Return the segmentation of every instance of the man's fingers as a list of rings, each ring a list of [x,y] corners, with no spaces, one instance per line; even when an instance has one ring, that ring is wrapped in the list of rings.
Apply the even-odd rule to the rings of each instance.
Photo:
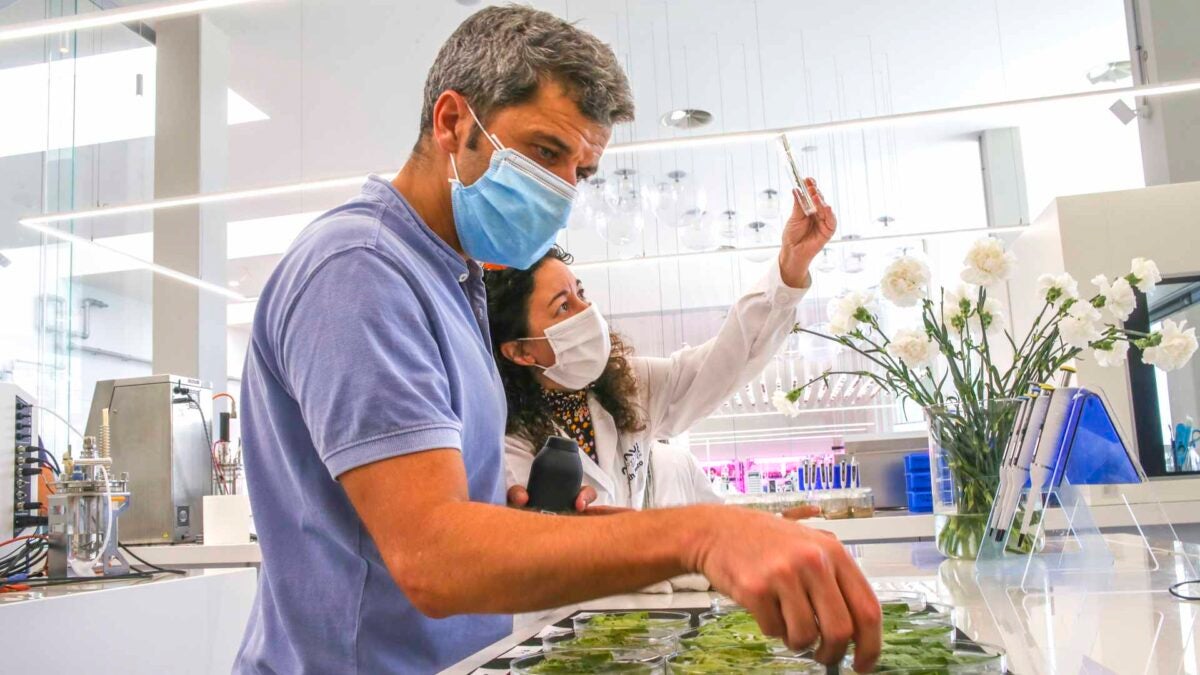
[[[852,564],[838,567],[835,573],[839,587],[851,614],[854,625],[855,658],[854,671],[861,673],[867,673],[873,670],[881,650],[882,630],[882,610],[877,597],[858,565]]]
[[[794,651],[801,651],[811,648],[820,635],[813,609],[805,590],[796,576],[786,580],[780,591],[780,606],[786,626],[786,634],[782,637],[788,648]]]
[[[594,488],[590,486],[584,486],[580,491],[577,496],[575,507],[577,512],[583,512],[597,499],[598,495]]]
[[[528,503],[529,499],[528,493],[524,487],[520,486],[511,486],[507,493],[507,501],[510,506],[517,507],[523,507]]]
[[[855,625],[838,584],[834,569],[835,565],[854,564],[838,543],[829,542],[823,544],[826,552],[822,565],[807,567],[805,577],[805,584],[820,627],[821,642],[814,655],[815,660],[827,665],[837,664],[843,658],[850,640],[854,635]]]
[[[734,597],[734,601],[746,608],[754,617],[764,635],[782,638],[787,635],[787,628],[777,599],[774,593],[765,592],[752,594],[747,597]]]

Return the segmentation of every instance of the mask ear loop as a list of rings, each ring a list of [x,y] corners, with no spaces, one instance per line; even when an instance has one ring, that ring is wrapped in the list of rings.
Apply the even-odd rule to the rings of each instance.
[[[476,123],[485,136],[493,146],[495,150],[499,151],[505,149],[498,138],[488,132],[472,108],[468,103],[467,107],[469,112]]]
[[[493,146],[494,150],[499,151],[505,149],[503,145],[493,134],[489,134],[476,114],[471,106],[468,103],[467,107],[470,114],[477,125],[484,135]],[[452,183],[457,182],[461,185],[461,180],[457,168],[454,154],[450,152],[450,159],[454,177],[448,180]]]
[[[519,342],[543,340],[549,340],[548,337],[543,336],[541,337],[537,337],[517,338],[516,341]],[[533,367],[545,371],[553,366],[543,366],[535,361],[528,367]]]

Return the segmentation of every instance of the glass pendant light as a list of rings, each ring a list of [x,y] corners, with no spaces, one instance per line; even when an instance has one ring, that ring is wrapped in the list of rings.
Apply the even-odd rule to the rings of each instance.
[[[689,208],[680,215],[680,241],[684,248],[691,251],[707,251],[717,248],[716,234],[712,226],[709,214],[700,208]]]
[[[756,209],[759,220],[766,221],[770,221],[779,219],[781,215],[781,200],[779,192],[772,188],[768,188],[759,192],[756,199]]]

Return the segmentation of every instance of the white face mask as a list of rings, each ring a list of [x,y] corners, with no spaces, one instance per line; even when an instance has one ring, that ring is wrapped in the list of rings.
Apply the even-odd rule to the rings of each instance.
[[[582,390],[601,376],[607,364],[611,349],[610,333],[606,322],[594,304],[578,314],[547,328],[544,338],[522,338],[522,340],[548,340],[556,359],[555,364],[547,368],[534,363],[534,367],[543,368],[544,374],[554,382],[570,390]]]

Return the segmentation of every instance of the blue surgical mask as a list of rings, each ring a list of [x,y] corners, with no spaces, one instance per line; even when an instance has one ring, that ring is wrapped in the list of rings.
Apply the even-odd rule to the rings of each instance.
[[[467,108],[494,149],[487,171],[473,184],[465,187],[460,181],[454,157],[450,158],[454,176],[450,181],[453,214],[458,237],[465,252],[474,260],[527,270],[548,252],[560,230],[566,227],[576,188],[514,149],[504,147],[495,136],[488,134],[474,112]]]

